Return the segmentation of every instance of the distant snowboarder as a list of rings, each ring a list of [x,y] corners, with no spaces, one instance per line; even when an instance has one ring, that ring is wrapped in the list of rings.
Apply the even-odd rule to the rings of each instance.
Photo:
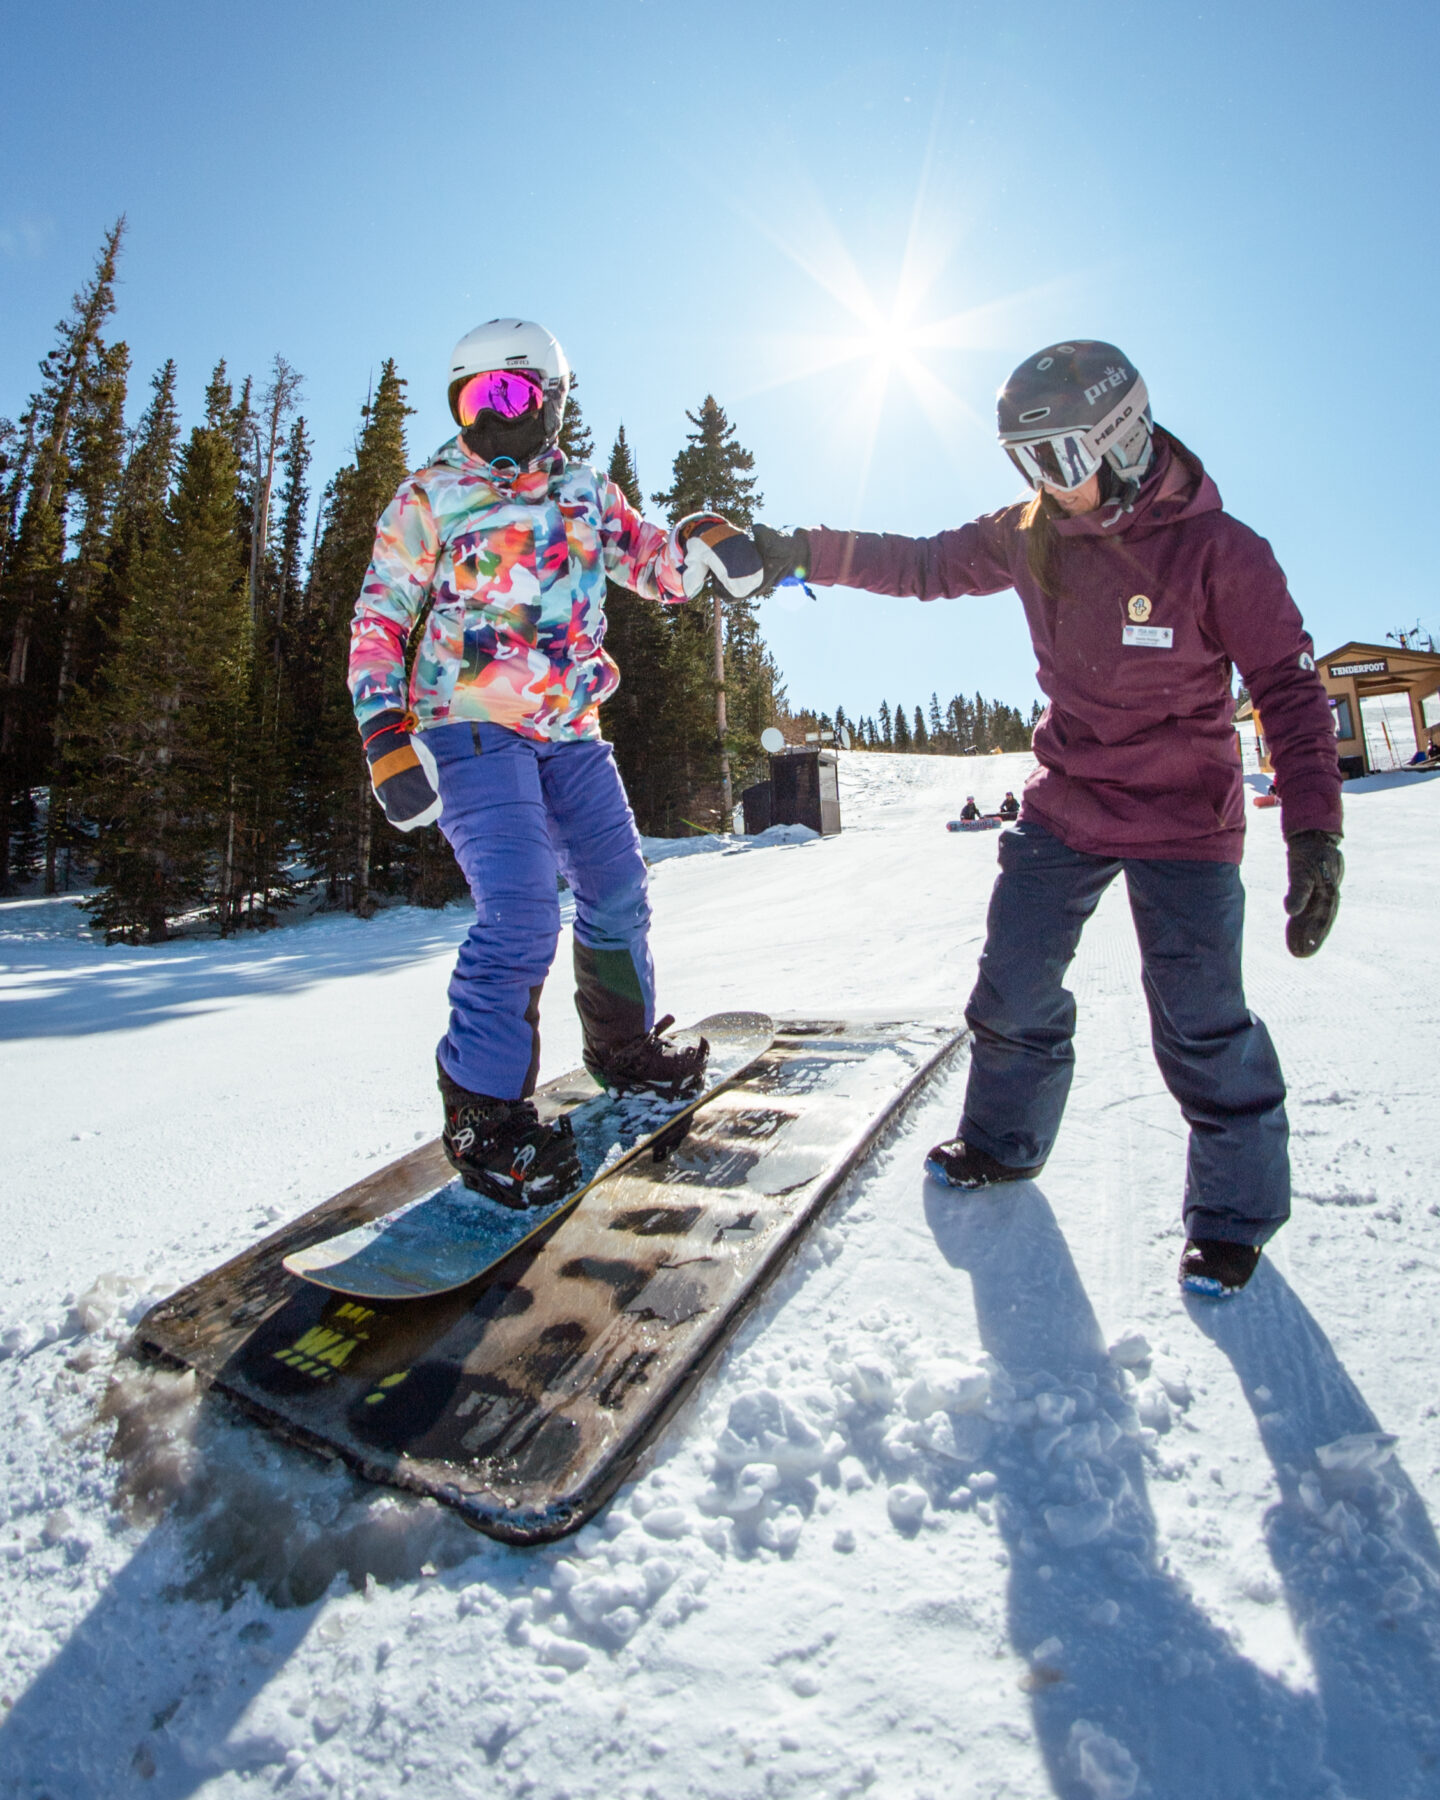
[[[1181,1282],[1193,1291],[1224,1296],[1245,1286],[1267,1241],[1289,1215],[1290,1180],[1283,1077],[1268,1032],[1247,1008],[1241,981],[1243,790],[1232,725],[1231,665],[1237,666],[1267,724],[1270,754],[1281,777],[1289,866],[1287,946],[1299,958],[1318,951],[1336,915],[1342,874],[1340,781],[1330,711],[1305,628],[1267,543],[1228,514],[1197,457],[1152,420],[1145,384],[1121,351],[1107,343],[1077,340],[1042,349],[1014,371],[998,397],[999,439],[1033,492],[1029,499],[927,540],[834,531],[754,531],[768,583],[800,571],[809,582],[926,599],[1019,591],[1050,704],[1033,738],[1039,767],[1026,784],[1019,824],[1003,834],[979,977],[965,1014],[976,1034],[960,1134],[930,1151],[926,1168],[953,1187],[978,1188],[1038,1175],[1058,1132],[1073,1070],[1074,999],[1061,984],[1085,921],[1123,870],[1139,940],[1156,1060],[1190,1127]]]
[[[980,812],[973,795],[968,797],[959,815],[962,821],[969,822],[977,820],[980,816]]]
[[[694,514],[667,531],[643,521],[611,480],[567,459],[557,446],[571,374],[561,345],[540,325],[506,317],[467,333],[451,357],[448,402],[460,432],[404,483],[379,521],[373,558],[353,618],[349,684],[378,803],[402,831],[438,820],[468,881],[477,909],[450,983],[450,1025],[437,1051],[446,1154],[468,1185],[510,1205],[543,1204],[575,1183],[580,1169],[567,1119],[542,1125],[531,1101],[539,1066],[538,1000],[559,939],[558,869],[575,894],[574,961],[586,1067],[611,1090],[684,1095],[701,1082],[707,1049],[669,1044],[656,1023],[646,873],[635,823],[597,713],[620,679],[603,646],[606,577],[663,603],[683,603],[713,575],[738,596],[758,588],[761,563],[749,539],[715,514]],[[422,630],[407,680],[406,644]]]
[[[1012,822],[1019,817],[1020,805],[1013,792],[1007,791],[998,809],[998,817],[1007,822]]]

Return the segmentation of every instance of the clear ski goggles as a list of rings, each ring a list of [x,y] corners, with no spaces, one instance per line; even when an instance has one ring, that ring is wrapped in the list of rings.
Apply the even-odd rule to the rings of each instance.
[[[489,411],[511,421],[543,406],[545,382],[543,374],[534,370],[501,369],[478,373],[465,380],[456,394],[455,409],[461,426],[468,428],[482,412]]]
[[[1100,467],[1104,454],[1094,450],[1085,435],[1078,433],[1065,433],[1022,442],[1006,442],[1003,447],[1032,490],[1043,485],[1062,491],[1072,491],[1091,478]]]

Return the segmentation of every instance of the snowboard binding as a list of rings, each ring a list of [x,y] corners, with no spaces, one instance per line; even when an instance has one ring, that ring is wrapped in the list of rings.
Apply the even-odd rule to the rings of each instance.
[[[441,1142],[447,1159],[468,1188],[517,1211],[542,1206],[566,1194],[581,1179],[581,1166],[570,1121],[564,1114],[549,1123],[541,1123],[535,1104],[527,1099],[501,1100],[460,1089],[441,1069],[439,1082],[446,1112]]]
[[[689,1098],[702,1089],[711,1046],[703,1036],[690,1045],[667,1040],[663,1035],[674,1023],[674,1015],[666,1015],[644,1034],[600,1057],[587,1047],[584,1059],[587,1070],[614,1098],[637,1093],[671,1101]]]

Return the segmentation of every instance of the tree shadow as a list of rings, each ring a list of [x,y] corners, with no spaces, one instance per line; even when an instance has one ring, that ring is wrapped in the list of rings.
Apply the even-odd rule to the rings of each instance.
[[[88,1035],[158,1024],[186,1013],[215,1009],[254,996],[298,992],[327,980],[359,975],[378,975],[457,948],[471,917],[467,904],[436,911],[411,907],[389,909],[369,921],[335,915],[303,921],[253,940],[178,939],[156,946],[106,946],[68,934],[15,932],[0,934],[0,947],[10,990],[0,1007],[0,1040]]]
[[[1011,1560],[1009,1605],[1013,1643],[1030,1660],[1035,1725],[1056,1793],[1070,1800],[1232,1800],[1255,1793],[1299,1800],[1419,1800],[1440,1790],[1433,1754],[1436,1644],[1440,1642],[1435,1539],[1416,1495],[1391,1460],[1366,1472],[1358,1494],[1354,1471],[1300,1489],[1318,1446],[1376,1426],[1323,1336],[1271,1266],[1233,1306],[1196,1310],[1196,1317],[1235,1362],[1249,1394],[1265,1388],[1278,1417],[1261,1425],[1285,1494],[1269,1520],[1271,1548],[1292,1612],[1314,1659],[1319,1692],[1299,1694],[1252,1664],[1194,1602],[1159,1550],[1136,1421],[1053,1213],[1039,1188],[1027,1182],[993,1198],[927,1188],[926,1219],[945,1260],[971,1275],[982,1343],[1011,1379],[997,1381],[1002,1429],[996,1435],[997,1512]],[[1386,1595],[1395,1621],[1389,1628],[1376,1609]],[[1326,1549],[1332,1537],[1346,1546],[1341,1558]]]

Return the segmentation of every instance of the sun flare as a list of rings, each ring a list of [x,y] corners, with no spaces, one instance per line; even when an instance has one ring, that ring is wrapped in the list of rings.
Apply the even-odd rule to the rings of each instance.
[[[980,410],[954,386],[958,353],[996,353],[995,361],[1020,355],[1074,279],[1047,280],[1027,289],[984,297],[956,309],[959,295],[974,296],[981,259],[962,254],[979,218],[973,205],[963,218],[932,189],[932,156],[928,154],[911,199],[902,247],[852,244],[831,207],[804,169],[792,169],[784,181],[783,205],[773,190],[763,207],[752,208],[728,193],[725,200],[820,292],[822,304],[807,306],[793,329],[768,332],[757,342],[751,394],[821,380],[817,416],[832,442],[845,446],[857,476],[856,502],[862,504],[886,406],[902,394],[914,400],[942,449],[960,461],[971,433],[994,434],[989,399]]]

